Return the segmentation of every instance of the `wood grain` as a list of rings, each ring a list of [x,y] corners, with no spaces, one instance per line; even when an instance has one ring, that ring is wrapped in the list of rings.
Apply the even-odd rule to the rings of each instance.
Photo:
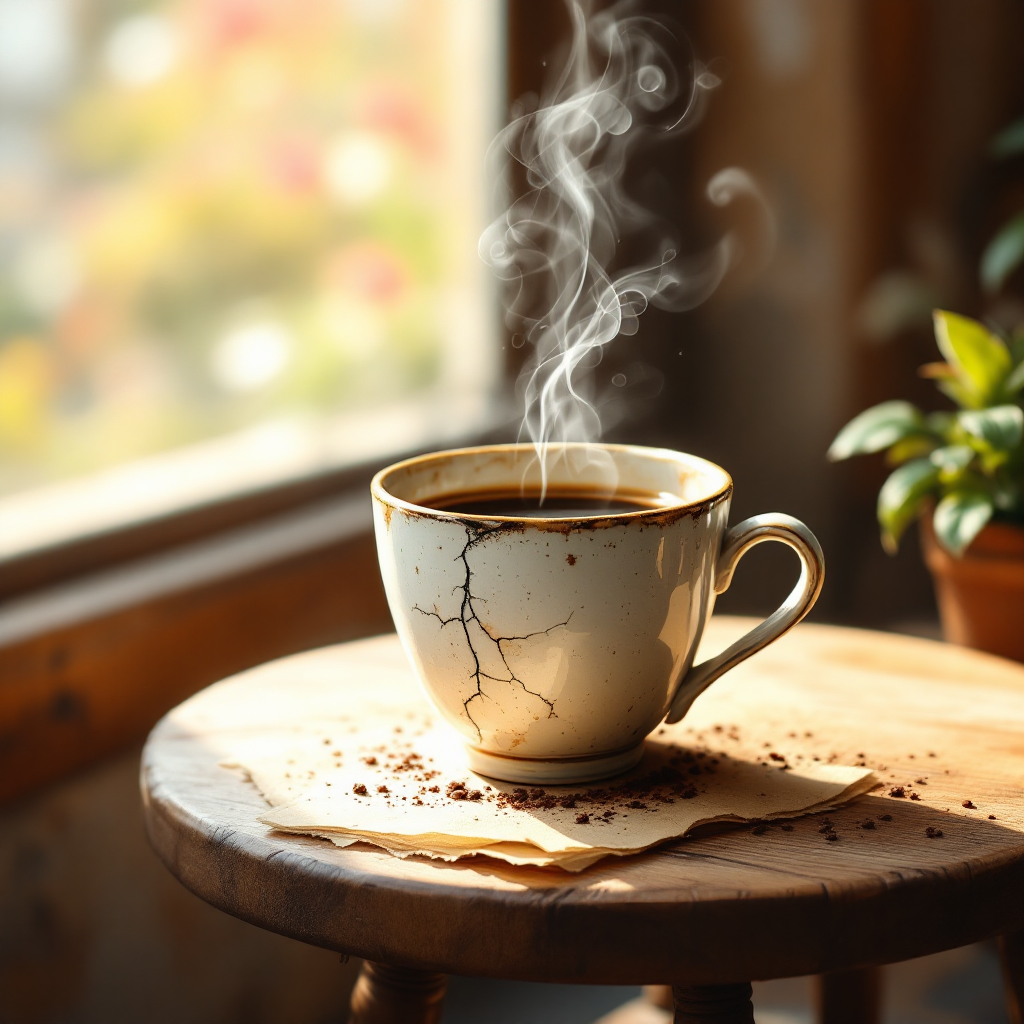
[[[711,687],[691,711],[695,737],[708,735],[739,701],[763,721],[764,750],[849,763],[858,757],[876,768],[886,787],[828,816],[839,841],[827,841],[820,817],[795,821],[792,830],[732,831],[671,843],[643,856],[603,861],[577,876],[470,861],[447,865],[415,858],[400,860],[368,847],[335,848],[323,841],[275,833],[255,822],[265,803],[249,782],[219,766],[225,721],[195,726],[208,694],[191,699],[186,730],[171,715],[153,731],[144,755],[142,782],[148,833],[160,857],[185,885],[212,904],[253,923],[318,945],[394,965],[434,971],[566,982],[720,984],[851,969],[924,955],[1024,927],[1024,668],[986,655],[933,642],[856,630],[804,625]],[[362,668],[398,656],[395,638],[384,638],[303,655],[327,660],[340,686],[374,685]],[[751,623],[723,617],[710,625],[704,651],[722,647]],[[260,679],[289,687],[290,661],[260,668]],[[248,729],[244,677],[219,685],[238,688],[237,719]],[[900,784],[921,799],[887,795]]]
[[[232,561],[217,572],[218,544],[206,542],[194,576],[176,572],[181,563],[172,553],[154,565],[116,571],[122,589],[144,596],[101,611],[90,597],[105,589],[76,583],[75,611],[59,622],[45,621],[64,600],[57,592],[38,602],[35,629],[30,614],[17,614],[20,635],[0,641],[0,803],[14,799],[141,740],[161,716],[181,700],[224,675],[280,655],[390,629],[391,622],[380,580],[372,534],[360,533],[250,566]],[[13,622],[15,609],[0,610],[0,633]]]

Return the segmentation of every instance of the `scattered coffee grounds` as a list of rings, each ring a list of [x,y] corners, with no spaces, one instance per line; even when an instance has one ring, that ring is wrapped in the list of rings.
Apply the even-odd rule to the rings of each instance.
[[[925,829],[925,833],[928,838],[939,838],[943,836],[942,830],[932,826],[930,826]]]
[[[656,812],[658,808],[651,803],[672,804],[677,799],[691,799],[697,797],[699,792],[695,784],[689,781],[682,772],[683,767],[693,774],[714,774],[718,758],[712,758],[702,766],[696,763],[698,759],[708,759],[705,752],[680,751],[668,764],[641,777],[621,784],[612,789],[596,788],[557,797],[538,787],[530,789],[518,786],[509,793],[501,792],[487,798],[501,808],[521,811],[556,808],[574,809],[582,805],[592,808],[614,806],[618,808]],[[453,799],[467,799],[458,795],[459,787],[450,786],[448,796]],[[598,816],[608,821],[614,812],[606,811]]]
[[[867,819],[858,826],[861,828],[867,830],[876,830],[876,825],[874,821],[870,819]]]
[[[962,801],[962,807],[969,809],[977,809],[975,804],[969,799]]]
[[[483,797],[483,793],[479,790],[469,790],[464,782],[458,781],[453,781],[447,786],[446,795],[453,800],[461,800],[480,801]]]
[[[989,820],[997,820],[995,814],[991,814],[987,816]]]
[[[878,816],[877,815],[877,820],[886,822],[890,822],[894,819],[891,814],[883,814]]]
[[[889,796],[895,798],[904,798],[906,795],[905,788],[902,786],[895,786],[890,791]]]
[[[912,791],[909,795],[909,799],[913,801],[920,801],[921,799],[920,795]]]
[[[927,785],[927,781],[923,778],[915,779],[915,783],[919,785]]]
[[[420,808],[435,807],[446,800],[491,803],[498,812],[506,815],[537,810],[560,810],[578,825],[594,825],[599,832],[602,825],[630,826],[630,816],[653,814],[678,801],[694,799],[707,790],[703,776],[716,774],[723,762],[728,766],[730,756],[721,751],[673,744],[666,749],[661,766],[638,777],[568,793],[564,789],[554,794],[539,786],[523,786],[507,789],[481,784],[481,790],[471,789],[468,775],[460,779],[434,769],[430,758],[415,751],[417,732],[413,729],[392,737],[377,746],[368,745],[347,752],[374,771],[369,784],[357,783],[351,787],[355,796],[365,798],[380,794],[390,807],[401,798],[408,806]],[[790,770],[789,758],[800,764],[805,756],[781,751],[772,743],[766,741],[761,755],[772,768]],[[792,834],[795,825],[753,821],[747,826],[754,836],[763,836],[775,827]],[[724,739],[742,742],[736,726],[718,725],[710,728]],[[820,832],[829,843],[840,839],[828,817],[819,820]],[[341,759],[346,751],[333,749],[331,757]],[[695,734],[694,740],[703,743],[703,735]]]

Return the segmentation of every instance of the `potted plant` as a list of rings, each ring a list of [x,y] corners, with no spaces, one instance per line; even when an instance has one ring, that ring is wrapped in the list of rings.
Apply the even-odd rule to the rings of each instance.
[[[935,336],[944,362],[927,364],[920,371],[959,407],[957,411],[925,414],[906,401],[887,401],[863,412],[843,428],[828,451],[832,461],[884,450],[894,469],[879,492],[877,511],[884,547],[893,552],[909,523],[920,517],[925,560],[933,576],[946,639],[1024,661],[1024,414],[1020,405],[1024,383],[1024,329],[1006,339],[977,321],[938,309],[934,314]]]

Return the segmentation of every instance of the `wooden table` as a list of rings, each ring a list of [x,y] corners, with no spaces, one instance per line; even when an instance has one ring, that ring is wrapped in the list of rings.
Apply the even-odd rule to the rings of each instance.
[[[828,816],[839,841],[829,840],[820,817],[796,820],[793,829],[737,829],[671,843],[641,856],[606,859],[581,874],[505,866],[482,857],[449,865],[417,858],[401,860],[365,845],[339,849],[325,841],[273,832],[256,820],[266,805],[251,783],[218,765],[228,732],[261,727],[246,714],[245,692],[256,677],[236,677],[200,693],[156,726],[143,753],[142,784],[148,834],[165,865],[193,892],[223,910],[267,929],[368,960],[353,997],[353,1022],[437,1021],[447,973],[558,982],[624,984],[673,983],[677,1021],[750,1021],[750,980],[847,971],[916,957],[1024,929],[1024,667],[972,651],[915,638],[804,624],[713,686],[690,712],[701,729],[741,701],[764,723],[766,747],[875,768],[884,786]],[[396,640],[390,636],[296,656],[328,670],[341,688],[402,667]],[[750,624],[722,616],[710,625],[704,650],[720,648]],[[258,669],[260,685],[295,686],[295,658]],[[1023,992],[1019,934],[1015,980]]]

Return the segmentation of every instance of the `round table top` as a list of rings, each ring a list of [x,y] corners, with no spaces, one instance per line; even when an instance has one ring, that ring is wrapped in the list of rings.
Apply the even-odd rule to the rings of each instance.
[[[143,756],[142,785],[148,834],[163,862],[192,891],[215,906],[254,924],[320,946],[386,963],[452,973],[566,982],[715,984],[806,974],[897,961],[957,946],[1024,926],[1024,666],[963,648],[899,635],[803,624],[712,686],[691,711],[696,727],[712,728],[738,700],[764,724],[764,747],[874,768],[883,786],[828,815],[839,841],[825,841],[820,815],[794,820],[792,830],[739,828],[671,842],[637,856],[605,859],[579,874],[510,866],[479,856],[451,864],[414,857],[403,860],[363,843],[340,849],[323,840],[276,832],[257,820],[268,806],[250,781],[220,766],[231,733],[261,727],[245,709],[248,686],[291,686],[299,659],[322,661],[340,687],[364,684],[377,673],[409,671],[393,635],[284,658],[206,689],[163,719],[152,732]],[[711,620],[701,655],[722,648],[752,623],[723,616]]]

